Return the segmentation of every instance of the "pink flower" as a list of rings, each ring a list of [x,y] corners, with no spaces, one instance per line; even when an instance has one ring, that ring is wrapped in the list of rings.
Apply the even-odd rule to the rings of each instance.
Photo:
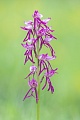
[[[53,60],[57,57],[55,56],[48,56],[48,54],[42,54],[38,57],[40,61],[41,60],[45,60],[43,61],[47,60],[45,61]]]
[[[26,98],[30,98],[32,95],[36,100],[36,104],[38,101],[38,93],[36,87],[37,89],[38,83],[35,79],[30,80],[28,82],[28,86],[29,84],[30,88],[24,97],[23,102]]]
[[[24,64],[25,64],[29,61],[33,64],[30,67],[30,71],[28,75],[27,75],[25,79],[29,79],[28,84],[30,88],[26,94],[23,100],[27,99],[25,98],[30,98],[32,96],[36,99],[36,103],[38,103],[39,98],[38,97],[37,86],[38,88],[40,83],[41,84],[45,78],[44,85],[42,88],[43,91],[46,87],[48,84],[48,91],[51,91],[52,94],[54,92],[54,88],[50,79],[53,75],[54,76],[58,68],[54,69],[52,67],[50,63],[51,60],[55,60],[56,59],[55,52],[53,48],[50,43],[52,40],[56,40],[57,38],[53,35],[51,34],[55,31],[51,29],[53,28],[47,25],[48,23],[51,19],[52,18],[42,19],[43,15],[41,14],[36,10],[35,10],[32,16],[33,18],[33,20],[29,20],[27,23],[26,21],[24,22],[25,26],[21,27],[21,29],[26,31],[27,32],[25,38],[23,39],[24,45],[23,43],[21,44],[24,49],[25,47],[25,54],[24,52],[25,59]],[[50,57],[47,52],[45,55],[44,53],[41,53],[41,50],[43,46],[49,48],[49,49],[51,53]],[[40,81],[36,80],[35,81],[35,77],[36,75],[42,79]],[[37,67],[36,68],[36,63],[35,59],[37,59],[38,63]],[[39,42],[39,46],[38,44]],[[44,76],[41,76],[42,75]]]

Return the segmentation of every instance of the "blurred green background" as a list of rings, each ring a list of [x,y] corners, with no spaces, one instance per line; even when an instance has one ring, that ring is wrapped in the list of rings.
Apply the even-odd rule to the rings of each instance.
[[[35,10],[39,10],[40,13],[44,15],[44,19],[45,18],[51,17],[52,18],[50,22],[49,23],[53,28],[55,30],[54,34],[58,39],[58,40],[51,43],[54,48],[56,52],[56,56],[57,56],[56,60],[51,62],[51,63],[53,67],[54,68],[58,67],[58,74],[56,75],[51,79],[55,88],[55,91],[53,95],[49,92],[47,92],[47,89],[41,92],[41,120],[80,120],[80,0],[21,0],[0,0],[0,120],[36,120],[36,106],[34,98],[27,99],[23,102],[22,100],[25,94],[29,88],[27,84],[27,81],[24,80],[24,78],[29,72],[29,66],[31,65],[29,61],[25,66],[23,65],[24,59],[24,55],[25,50],[22,48],[21,43],[24,38],[26,34],[26,32],[21,30],[20,27],[24,25],[24,20],[28,21],[28,20],[32,19],[32,15],[34,11]],[[45,50],[44,48],[43,53]]]

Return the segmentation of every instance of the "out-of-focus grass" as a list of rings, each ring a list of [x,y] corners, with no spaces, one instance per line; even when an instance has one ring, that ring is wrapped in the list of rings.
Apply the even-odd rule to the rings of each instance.
[[[54,68],[58,66],[58,74],[56,75],[51,79],[55,88],[55,92],[52,96],[47,90],[41,92],[41,120],[49,120],[47,119],[54,120],[80,120],[80,61],[80,53],[79,55],[80,49],[80,23],[79,25],[80,19],[80,6],[79,8],[80,3],[79,0],[67,0],[69,1],[64,0],[58,1],[54,0],[48,1],[50,0],[42,0],[38,1],[30,0],[32,1],[25,0],[21,1],[17,0],[12,1],[8,0],[7,1],[3,0],[4,1],[0,1],[0,120],[35,120],[36,118],[36,106],[34,98],[28,99],[24,102],[22,100],[24,96],[28,89],[27,83],[28,82],[24,80],[24,78],[29,72],[29,71],[30,62],[24,66],[23,64],[24,56],[23,57],[24,50],[20,45],[26,33],[20,29],[20,26],[23,26],[23,21],[27,20],[32,19],[32,14],[34,10],[38,9],[44,16],[44,18],[50,17],[52,18],[50,22],[49,23],[55,30],[54,35],[59,39],[56,41],[51,42],[51,43],[54,48],[56,52],[57,59],[56,60],[51,62],[51,63]],[[43,49],[42,52],[46,52],[46,49]]]

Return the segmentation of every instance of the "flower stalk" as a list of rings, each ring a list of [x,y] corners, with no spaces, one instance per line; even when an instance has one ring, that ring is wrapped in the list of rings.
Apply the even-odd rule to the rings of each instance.
[[[44,19],[42,20],[43,15],[38,12],[39,11],[34,11],[34,12],[33,16],[32,14],[33,20],[34,21],[30,20],[27,23],[25,20],[25,26],[20,28],[23,29],[21,30],[27,31],[26,37],[25,37],[23,41],[25,43],[23,44],[24,43],[20,44],[26,49],[26,52],[24,54],[25,58],[24,65],[29,61],[33,64],[30,67],[30,73],[24,78],[27,79],[28,79],[28,84],[30,88],[24,97],[23,101],[24,100],[28,98],[33,97],[34,97],[36,101],[37,105],[37,120],[40,120],[40,90],[41,88],[39,87],[43,87],[42,88],[43,91],[48,85],[48,87],[47,91],[51,91],[51,93],[54,93],[54,88],[50,79],[50,78],[55,75],[54,74],[58,73],[56,72],[58,68],[53,69],[50,63],[51,60],[55,60],[56,59],[55,52],[53,48],[50,44],[50,43],[52,40],[56,40],[57,38],[52,35],[51,33],[55,31],[50,28],[52,27],[48,27],[47,24],[51,19],[51,18]],[[48,55],[48,53],[44,54],[45,53],[40,54],[40,52],[43,46],[44,46],[50,49],[51,55]],[[42,81],[43,82],[44,79],[44,86],[41,86]],[[36,61],[35,62],[34,55],[36,59]],[[36,80],[35,78],[36,75]]]
[[[39,58],[38,60],[39,52],[39,39],[37,42],[37,75],[38,87],[38,100],[39,98],[37,105],[37,120],[41,119],[40,118],[40,85],[39,72]]]

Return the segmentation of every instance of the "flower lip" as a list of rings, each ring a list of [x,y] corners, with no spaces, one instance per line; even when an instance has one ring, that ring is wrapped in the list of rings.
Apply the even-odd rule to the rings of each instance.
[[[28,85],[33,88],[36,88],[38,86],[38,82],[33,78],[33,79],[28,81]]]

